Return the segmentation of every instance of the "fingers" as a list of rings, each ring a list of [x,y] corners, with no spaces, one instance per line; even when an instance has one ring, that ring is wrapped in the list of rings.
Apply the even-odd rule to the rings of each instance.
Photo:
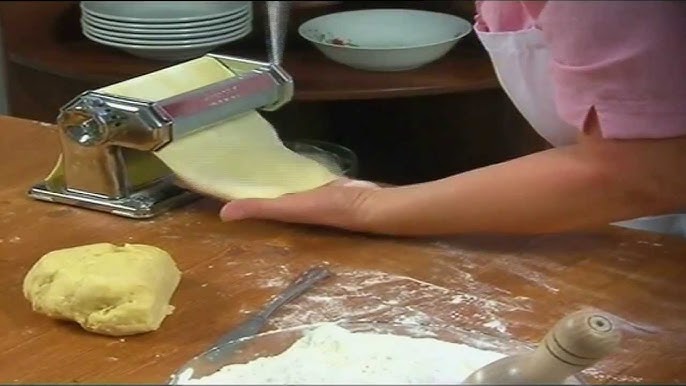
[[[329,226],[353,229],[358,227],[360,214],[363,210],[365,199],[374,191],[381,188],[371,182],[342,179],[323,187],[304,192],[286,195],[273,199],[247,199],[231,201],[221,209],[220,216],[223,221],[233,221],[245,219],[258,219],[294,223]]]
[[[250,218],[255,210],[251,209],[251,205],[255,205],[254,203],[250,204],[255,200],[251,200],[244,200],[232,201],[227,203],[221,208],[220,212],[220,216],[221,220],[227,222],[232,221],[236,221],[245,219]]]
[[[340,181],[341,186],[348,187],[368,188],[373,189],[378,189],[381,187],[380,186],[372,182],[360,180],[343,180],[345,181]]]
[[[321,218],[325,216],[326,208],[326,198],[321,196],[318,192],[312,191],[288,195],[273,199],[247,199],[231,201],[224,206],[220,212],[220,216],[223,221],[234,221],[248,218],[301,223],[312,223],[321,222]]]
[[[380,186],[372,182],[368,181],[360,180],[356,180],[345,177],[341,177],[326,185],[327,186],[334,186],[364,188],[370,188],[368,189],[380,188]]]
[[[236,200],[226,203],[220,212],[220,218],[224,221],[234,221],[253,218],[256,219],[264,219],[277,220],[284,215],[282,208],[283,204],[280,203],[280,199],[248,199]]]

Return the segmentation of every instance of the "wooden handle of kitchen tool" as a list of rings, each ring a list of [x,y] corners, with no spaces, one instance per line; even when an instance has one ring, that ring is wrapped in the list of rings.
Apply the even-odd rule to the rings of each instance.
[[[617,349],[621,339],[621,335],[617,327],[609,316],[600,312],[582,310],[571,314],[558,321],[555,325],[546,335],[530,358],[521,364],[521,373],[526,375],[529,382],[552,382],[561,381],[591,366]]]
[[[540,343],[536,351],[532,353],[505,357],[489,364],[477,370],[464,380],[463,384],[563,384],[572,376],[597,362],[614,351],[618,347],[621,337],[619,331],[608,315],[592,311],[578,311],[567,316],[557,322]]]

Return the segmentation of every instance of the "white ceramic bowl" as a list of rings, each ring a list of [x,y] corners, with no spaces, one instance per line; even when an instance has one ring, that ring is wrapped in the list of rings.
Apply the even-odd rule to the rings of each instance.
[[[207,19],[229,16],[239,12],[244,8],[252,3],[248,1],[81,1],[80,6],[82,11],[96,17],[121,22],[146,23],[173,23],[203,21]]]
[[[182,31],[163,33],[141,33],[134,31],[125,32],[115,31],[97,26],[90,23],[86,20],[81,21],[82,29],[98,36],[131,39],[154,42],[159,41],[177,41],[198,39],[211,38],[217,38],[230,35],[245,28],[253,22],[251,18],[249,22],[233,25],[224,26],[224,28],[205,31],[195,31],[191,29],[186,32]]]
[[[453,15],[426,11],[405,9],[376,9],[342,12],[321,16],[303,23],[299,28],[300,35],[311,42],[327,57],[334,61],[358,69],[374,71],[400,71],[414,69],[432,62],[444,56],[462,38],[471,32],[471,24],[466,20]]]
[[[224,17],[194,22],[168,23],[157,23],[153,24],[122,22],[117,22],[105,19],[101,19],[86,12],[82,12],[82,20],[96,27],[119,32],[138,33],[161,33],[181,33],[210,31],[225,28],[230,26],[252,22],[252,7],[248,7],[238,13]]]

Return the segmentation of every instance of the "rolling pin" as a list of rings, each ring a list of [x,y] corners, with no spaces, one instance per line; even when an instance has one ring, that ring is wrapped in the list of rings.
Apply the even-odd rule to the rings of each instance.
[[[532,353],[510,356],[501,359],[491,363],[477,370],[464,380],[463,384],[564,384],[572,376],[589,367],[610,354],[618,348],[621,338],[621,334],[609,317],[599,312],[589,311],[577,311],[558,321],[539,344],[536,350]]]

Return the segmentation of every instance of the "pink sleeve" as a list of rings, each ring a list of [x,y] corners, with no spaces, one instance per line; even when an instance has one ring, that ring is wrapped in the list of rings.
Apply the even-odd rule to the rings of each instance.
[[[489,32],[503,32],[516,31],[535,27],[535,20],[530,16],[530,11],[539,8],[535,3],[545,4],[545,2],[540,2],[534,1],[524,7],[522,1],[508,0],[489,1],[477,0],[475,4],[476,11],[475,20],[478,30]]]
[[[556,101],[560,116],[575,127],[584,127],[589,112],[592,108],[596,110],[604,137],[620,139],[639,138],[666,138],[686,135],[686,2],[678,1],[548,1],[542,9],[529,9],[550,46],[552,57],[552,73],[555,85]],[[522,2],[528,7],[533,4],[541,2]]]

